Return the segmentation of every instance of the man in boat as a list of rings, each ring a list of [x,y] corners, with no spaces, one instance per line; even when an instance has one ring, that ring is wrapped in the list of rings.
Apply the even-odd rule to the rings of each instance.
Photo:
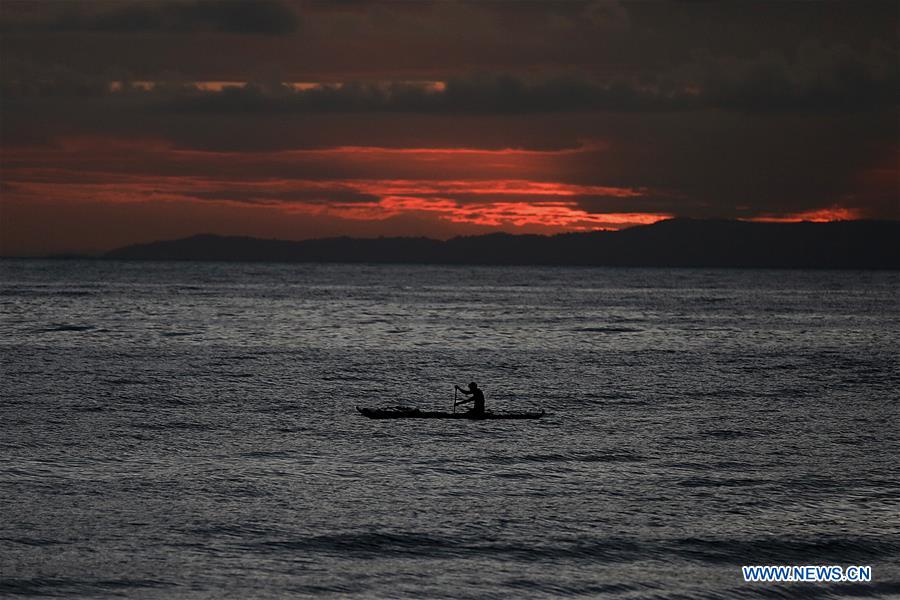
[[[466,413],[475,416],[483,416],[485,411],[485,399],[482,391],[475,382],[470,382],[468,390],[455,386],[455,389],[470,397],[456,402],[456,406],[472,402],[474,402],[474,406]]]

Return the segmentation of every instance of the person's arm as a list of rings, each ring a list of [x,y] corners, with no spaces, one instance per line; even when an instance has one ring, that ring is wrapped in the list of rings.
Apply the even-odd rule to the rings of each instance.
[[[470,398],[465,398],[455,402],[454,406],[457,406],[471,402],[474,400],[474,397]],[[468,396],[472,395],[474,393],[455,385],[456,390],[461,392]]]

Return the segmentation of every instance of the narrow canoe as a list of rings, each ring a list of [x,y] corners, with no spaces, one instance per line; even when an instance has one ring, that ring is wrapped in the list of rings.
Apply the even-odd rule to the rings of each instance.
[[[480,420],[503,419],[536,419],[544,415],[544,411],[536,412],[514,412],[498,413],[486,412],[480,416],[470,415],[466,412],[459,412],[455,413],[438,411],[423,411],[416,408],[405,407],[385,408],[363,408],[356,406],[357,410],[363,415],[369,418],[378,419],[414,418],[425,419],[465,419]]]

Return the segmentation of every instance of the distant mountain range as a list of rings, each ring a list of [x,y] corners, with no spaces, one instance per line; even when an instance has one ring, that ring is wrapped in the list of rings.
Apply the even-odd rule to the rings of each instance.
[[[824,268],[900,269],[900,221],[850,221],[823,223],[763,223],[717,220],[674,219],[622,230],[559,234],[551,236],[496,234],[455,238],[445,241],[422,238],[391,238],[359,239],[347,237],[294,241],[211,235],[198,235],[183,239],[127,246],[107,253],[104,258],[128,260],[411,263],[489,265],[585,265],[610,266]]]

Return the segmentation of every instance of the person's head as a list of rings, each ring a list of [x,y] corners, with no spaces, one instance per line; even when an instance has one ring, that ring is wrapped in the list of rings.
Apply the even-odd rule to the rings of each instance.
[[[470,389],[468,390],[473,390],[473,391],[478,388],[477,384],[474,382],[470,382],[468,388]]]

